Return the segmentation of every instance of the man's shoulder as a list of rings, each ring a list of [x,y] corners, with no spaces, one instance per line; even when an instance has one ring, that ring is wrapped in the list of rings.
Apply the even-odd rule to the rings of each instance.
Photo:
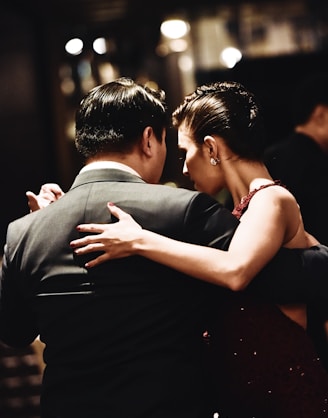
[[[169,183],[157,184],[147,184],[146,182],[146,185],[152,188],[156,189],[160,192],[165,193],[170,193],[178,195],[184,195],[192,197],[204,193],[194,190],[193,190],[178,186],[176,183],[172,182],[167,182]]]
[[[172,199],[172,204],[175,201],[193,201],[195,200],[205,202],[208,204],[214,204],[221,205],[215,198],[205,193],[173,185],[163,184],[147,184],[153,191],[159,200],[164,200],[169,198]]]
[[[264,157],[264,162],[273,176],[273,177],[278,178],[285,172],[292,174],[293,170],[296,177],[308,167],[310,167],[317,158],[317,151],[315,150],[316,146],[313,140],[307,136],[302,134],[294,133],[283,140],[271,145],[266,151]]]
[[[291,150],[294,145],[294,140],[292,136],[288,136],[275,142],[268,147],[265,153],[266,157],[269,157],[273,155],[287,152],[287,151]]]
[[[294,132],[286,137],[276,142],[269,146],[266,152],[266,156],[284,155],[290,153],[295,154],[296,149],[298,154],[304,152],[306,153],[312,150],[318,148],[315,142],[310,136],[300,133]]]

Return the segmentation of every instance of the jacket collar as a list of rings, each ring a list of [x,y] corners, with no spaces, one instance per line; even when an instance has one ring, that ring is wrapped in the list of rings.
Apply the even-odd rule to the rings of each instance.
[[[107,168],[123,170],[138,176],[141,177],[135,170],[128,165],[124,164],[120,162],[107,160],[99,160],[87,164],[80,170],[80,174],[81,173],[88,170],[99,169],[109,169]]]
[[[102,169],[96,169],[83,171],[78,174],[73,183],[71,189],[78,187],[84,184],[98,182],[119,182],[146,183],[139,177],[129,172],[118,169],[112,168],[104,168]]]

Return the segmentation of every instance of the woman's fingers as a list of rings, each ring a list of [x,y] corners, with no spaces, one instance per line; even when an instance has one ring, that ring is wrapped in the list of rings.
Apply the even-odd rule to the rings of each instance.
[[[89,253],[93,252],[104,251],[104,247],[103,244],[99,243],[93,243],[95,244],[90,244],[84,245],[82,243],[80,247],[76,247],[72,246],[74,249],[75,254],[80,255],[88,254]]]
[[[100,234],[96,235],[89,235],[85,237],[81,238],[79,238],[70,242],[70,246],[75,249],[76,248],[89,245],[93,245],[97,244],[102,245],[101,240]],[[97,231],[90,229],[89,225],[85,224],[87,225],[80,225],[78,230],[81,232],[101,232],[98,227]]]
[[[42,185],[40,191],[38,195],[30,191],[26,191],[26,196],[28,200],[28,205],[31,212],[38,211],[36,210],[42,209],[60,198],[65,194],[62,190],[57,184],[53,183],[49,183]]]
[[[125,257],[131,255],[131,250],[133,242],[133,236],[137,235],[142,228],[129,214],[110,202],[107,207],[111,214],[118,219],[118,222],[107,224],[80,224],[75,228],[81,233],[89,233],[90,235],[69,242],[71,247],[77,255],[83,255],[95,252],[103,252],[103,254],[98,255],[87,263],[86,267],[90,268],[112,259]]]
[[[29,191],[27,191],[26,194],[26,196],[28,200],[28,206],[31,212],[32,212],[36,211],[40,209],[40,206],[37,197],[33,192]]]
[[[85,267],[88,268],[92,268],[105,262],[109,260],[110,258],[107,253],[104,253],[96,258],[91,260],[85,264]]]
[[[112,202],[108,202],[107,204],[108,210],[109,208],[110,213],[120,220],[124,219],[125,218],[130,218],[132,219],[130,215],[126,212],[118,207],[113,203]]]
[[[76,227],[77,231],[82,232],[98,233],[99,234],[103,232],[108,224],[97,224],[91,223],[93,224],[80,224]]]
[[[54,196],[55,198],[55,200],[57,200],[65,194],[58,184],[54,183],[46,183],[41,186],[40,193],[38,194],[49,194]]]

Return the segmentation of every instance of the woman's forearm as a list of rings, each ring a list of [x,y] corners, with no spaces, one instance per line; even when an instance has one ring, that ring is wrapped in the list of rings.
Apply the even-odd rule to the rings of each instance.
[[[213,248],[196,245],[178,241],[162,236],[147,230],[141,230],[139,238],[131,243],[133,253],[150,259],[198,279],[217,285],[229,288],[233,290],[240,290],[247,286],[253,277],[249,274],[242,257],[236,257],[231,253]]]

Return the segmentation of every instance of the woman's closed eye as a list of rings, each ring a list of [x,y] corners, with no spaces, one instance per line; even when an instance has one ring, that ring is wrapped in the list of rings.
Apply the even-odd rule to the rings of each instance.
[[[186,151],[182,149],[179,149],[178,152],[178,157],[179,161],[180,161],[184,162],[186,158]]]

